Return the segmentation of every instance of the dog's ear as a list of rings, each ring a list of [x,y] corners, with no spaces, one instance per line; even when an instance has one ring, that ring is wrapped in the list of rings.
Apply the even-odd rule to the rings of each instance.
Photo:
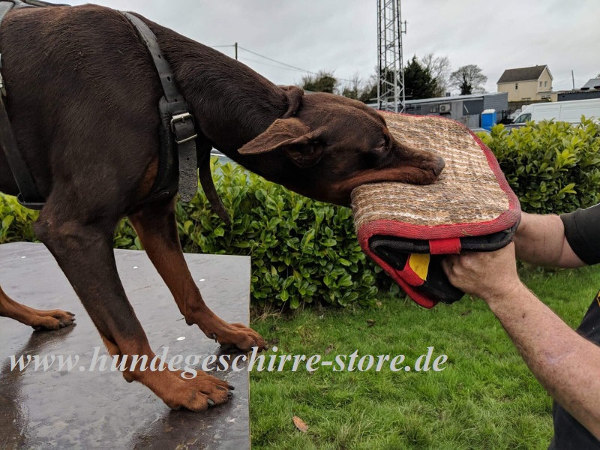
[[[296,86],[279,86],[284,92],[288,99],[288,108],[286,112],[281,118],[287,118],[295,116],[302,105],[302,101],[304,94],[304,90]]]
[[[270,125],[268,129],[239,149],[238,152],[243,155],[251,155],[267,153],[288,145],[292,145],[303,142],[306,136],[310,133],[310,129],[302,122],[296,118],[288,118],[286,119],[277,119]]]
[[[323,151],[323,145],[319,142],[316,132],[311,132],[309,128],[297,118],[289,118],[285,119],[278,119],[264,132],[238,150],[239,154],[244,155],[255,155],[262,154],[282,149],[290,159],[298,166],[304,168],[311,167],[318,163],[321,158]]]

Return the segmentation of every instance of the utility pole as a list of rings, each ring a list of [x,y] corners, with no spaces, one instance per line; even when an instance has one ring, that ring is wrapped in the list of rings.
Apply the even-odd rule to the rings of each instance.
[[[403,63],[402,34],[406,32],[406,21],[402,22],[401,17],[401,7],[400,0],[377,0],[378,18],[378,109],[397,112],[403,112],[405,108],[405,97]]]
[[[238,60],[238,42],[236,42],[234,43],[235,53],[235,60]]]
[[[572,89],[575,90],[575,83],[574,76],[574,72],[572,69],[571,73],[572,71]]]

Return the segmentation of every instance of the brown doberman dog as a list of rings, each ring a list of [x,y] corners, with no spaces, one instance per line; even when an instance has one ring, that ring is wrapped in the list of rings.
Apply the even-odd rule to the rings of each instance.
[[[124,291],[116,269],[112,245],[113,232],[121,217],[130,218],[150,259],[169,288],[188,325],[197,325],[207,336],[243,350],[266,345],[257,333],[243,325],[225,323],[207,307],[189,272],[180,247],[174,213],[174,198],[144,204],[157,173],[160,83],[148,52],[131,23],[119,12],[103,7],[87,5],[79,7],[29,8],[9,12],[0,31],[3,73],[8,90],[7,107],[20,149],[46,202],[35,225],[36,234],[52,253],[89,314],[111,355],[154,355]],[[242,64],[210,48],[144,19],[156,36],[203,136],[197,146],[211,145],[250,170],[303,195],[341,205],[349,205],[352,188],[364,183],[392,180],[424,184],[434,182],[443,167],[443,160],[431,153],[414,150],[392,139],[382,116],[359,102],[327,94],[306,95],[296,87],[279,88]],[[137,380],[147,386],[171,408],[202,409],[228,401],[228,384],[205,373],[190,381],[173,371],[124,371],[127,381]],[[37,311],[13,301],[0,289],[0,314],[37,328],[54,329],[72,324],[73,315],[62,311]],[[4,156],[0,151],[0,190],[11,195],[18,192]]]

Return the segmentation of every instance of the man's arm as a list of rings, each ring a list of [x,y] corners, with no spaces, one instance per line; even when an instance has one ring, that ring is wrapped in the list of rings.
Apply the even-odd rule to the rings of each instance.
[[[444,269],[452,284],[466,292],[484,299],[507,332],[532,372],[553,398],[596,437],[600,440],[600,348],[575,332],[538,299],[522,283],[517,275],[514,243],[498,251],[487,253],[473,253],[448,257],[443,261]]]
[[[522,213],[522,218],[514,238],[517,258],[530,263],[538,265],[567,268],[580,267],[586,264],[574,253],[566,238],[563,220],[557,215],[535,215]]]

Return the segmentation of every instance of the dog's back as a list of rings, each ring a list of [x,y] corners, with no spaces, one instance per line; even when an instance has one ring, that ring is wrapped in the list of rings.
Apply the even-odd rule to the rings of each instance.
[[[122,155],[122,147],[127,141],[125,129],[139,132],[135,139],[143,140],[145,135],[153,137],[158,125],[156,110],[159,93],[159,84],[147,52],[125,18],[116,11],[101,7],[88,5],[77,7],[29,8],[10,11],[0,29],[0,49],[2,53],[2,72],[7,90],[6,104],[19,148],[27,162],[42,194],[49,195],[54,176],[74,177],[76,183],[78,174],[88,174],[79,182],[94,182],[94,173],[101,171],[108,151],[114,153],[107,159],[118,160]],[[0,157],[0,190],[10,194],[16,194],[16,187],[2,155]],[[140,150],[126,155],[127,158],[143,158],[146,165],[152,151],[156,149],[156,142],[140,142],[133,147]],[[102,142],[98,142],[97,136],[103,136]],[[134,108],[130,99],[135,99]]]

